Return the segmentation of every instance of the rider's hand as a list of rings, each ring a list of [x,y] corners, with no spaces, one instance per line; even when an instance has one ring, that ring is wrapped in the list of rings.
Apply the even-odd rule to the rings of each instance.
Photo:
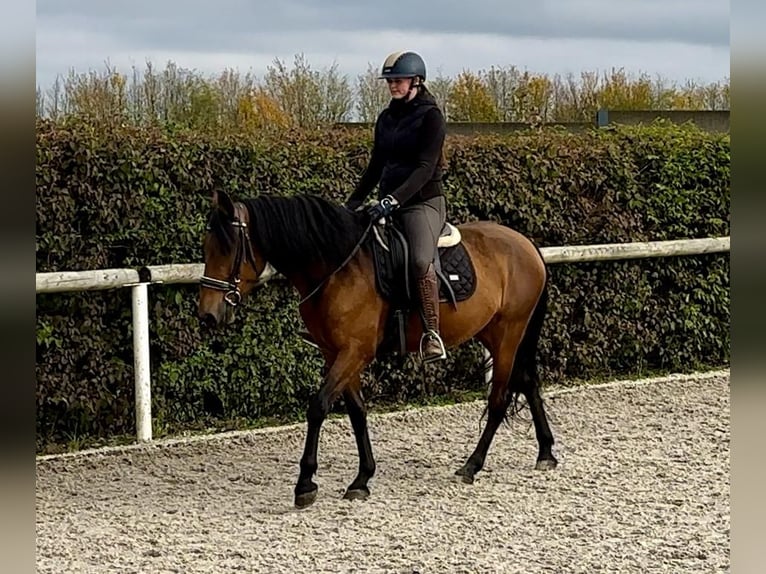
[[[398,202],[391,196],[387,196],[367,209],[367,213],[373,221],[376,221],[383,217],[387,216],[389,214],[398,206]]]

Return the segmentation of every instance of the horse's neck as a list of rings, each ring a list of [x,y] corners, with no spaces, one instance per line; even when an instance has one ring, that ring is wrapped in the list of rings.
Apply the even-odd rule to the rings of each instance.
[[[329,269],[323,264],[315,263],[300,271],[295,271],[288,273],[283,273],[286,279],[298,292],[301,299],[302,300],[313,292],[320,284],[324,283],[334,270]]]

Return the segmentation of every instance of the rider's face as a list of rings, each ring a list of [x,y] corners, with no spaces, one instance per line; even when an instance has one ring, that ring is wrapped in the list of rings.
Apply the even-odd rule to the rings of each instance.
[[[396,99],[400,99],[408,96],[412,80],[411,78],[387,78],[386,80],[392,98]]]

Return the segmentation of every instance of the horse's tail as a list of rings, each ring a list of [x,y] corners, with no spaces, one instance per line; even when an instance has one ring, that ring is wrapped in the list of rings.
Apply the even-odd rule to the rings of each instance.
[[[508,403],[511,417],[520,410],[518,403],[519,395],[530,386],[539,386],[540,381],[537,362],[539,341],[548,306],[548,293],[549,273],[543,256],[539,248],[534,245],[542,261],[545,272],[544,284],[517,351],[510,379],[509,390],[510,395]]]

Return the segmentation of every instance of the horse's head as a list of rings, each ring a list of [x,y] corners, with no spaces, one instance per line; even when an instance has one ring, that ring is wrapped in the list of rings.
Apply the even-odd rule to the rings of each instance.
[[[200,280],[200,290],[198,313],[201,322],[208,327],[214,327],[223,323],[231,323],[234,318],[234,309],[250,291],[272,272],[271,268],[251,243],[248,231],[249,218],[247,210],[242,204],[235,204],[225,192],[219,191],[212,194],[212,209],[209,217],[203,245],[204,257],[204,273]]]

